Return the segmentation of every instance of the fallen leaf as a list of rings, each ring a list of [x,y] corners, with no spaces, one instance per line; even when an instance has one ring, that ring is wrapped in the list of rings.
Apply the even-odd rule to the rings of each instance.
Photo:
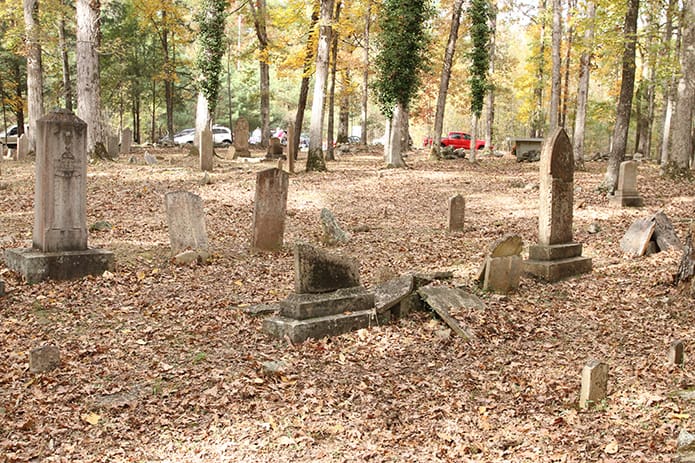
[[[618,442],[614,439],[606,445],[603,451],[607,454],[612,455],[618,452]]]
[[[91,413],[81,415],[81,419],[86,422],[92,425],[97,425],[101,419],[100,415],[97,414],[93,412],[89,412]]]

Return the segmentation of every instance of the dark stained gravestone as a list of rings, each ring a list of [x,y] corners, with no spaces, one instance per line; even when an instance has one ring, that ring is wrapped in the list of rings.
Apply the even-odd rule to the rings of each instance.
[[[253,225],[252,248],[265,251],[273,251],[281,249],[283,245],[289,178],[288,173],[276,168],[261,171],[257,174],[254,206]]]

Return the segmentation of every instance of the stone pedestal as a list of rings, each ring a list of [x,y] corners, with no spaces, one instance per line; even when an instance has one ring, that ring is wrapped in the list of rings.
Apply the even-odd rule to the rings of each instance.
[[[529,259],[524,262],[524,270],[526,273],[549,282],[554,282],[577,275],[591,272],[592,268],[592,262],[591,258],[582,256],[582,245],[579,243],[569,243],[571,244],[548,245],[534,245],[529,247]]]
[[[644,202],[643,198],[636,193],[628,193],[620,191],[616,191],[614,195],[609,195],[608,198],[610,204],[615,207],[644,207]]]
[[[8,268],[17,271],[31,284],[50,277],[59,280],[77,278],[87,275],[99,275],[106,270],[113,269],[114,261],[113,253],[104,250],[88,249],[87,242],[86,211],[86,139],[87,125],[69,111],[61,110],[50,113],[37,121],[36,134],[36,174],[34,212],[33,248],[6,250],[5,256]]]
[[[371,326],[377,325],[376,312],[372,310],[367,310],[323,317],[299,320],[280,316],[266,319],[263,324],[264,331],[273,336],[281,339],[288,338],[294,343],[300,343],[310,338],[317,339],[329,336],[335,336]]]
[[[618,182],[618,187],[614,194],[608,196],[609,202],[613,207],[641,207],[645,204],[637,191],[636,185],[637,171],[637,161],[625,161],[620,164]]]

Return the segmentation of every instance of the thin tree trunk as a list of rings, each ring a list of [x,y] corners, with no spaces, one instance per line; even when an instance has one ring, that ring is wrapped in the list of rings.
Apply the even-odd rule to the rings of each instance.
[[[297,112],[295,118],[295,127],[296,135],[293,141],[293,152],[298,153],[299,144],[304,120],[304,114],[308,97],[308,92],[312,66],[314,58],[314,33],[319,14],[318,3],[314,0],[311,22],[308,35],[306,49],[306,53],[303,66],[303,71],[297,108]]]
[[[153,78],[152,83],[151,118],[151,123],[150,140],[153,144],[155,140],[156,122],[156,82]]]
[[[24,19],[26,30],[27,70],[27,101],[29,125],[29,130],[27,134],[29,151],[35,153],[36,147],[35,131],[37,126],[37,120],[42,117],[44,112],[42,88],[43,86],[42,73],[40,35],[39,12],[39,4],[38,0],[23,0]]]
[[[340,96],[340,101],[339,118],[337,139],[338,143],[344,143],[348,141],[349,119],[350,114],[349,109],[349,102],[350,104],[349,94],[347,90],[347,86],[349,82],[349,71],[343,71],[346,75],[342,81]]]
[[[327,148],[326,159],[331,161],[335,160],[333,137],[334,138],[335,89],[338,49],[338,33],[334,30],[332,35],[330,75],[328,94],[328,111],[327,134]],[[337,0],[335,8],[334,23],[338,24],[342,4],[342,0]]]
[[[24,105],[17,105],[15,111],[16,120],[17,124],[18,132],[17,137],[24,133],[25,120]],[[20,67],[20,63],[18,59],[12,60],[14,67],[13,65],[14,78],[15,82],[21,82],[23,77],[22,73],[22,69]],[[15,98],[19,101],[23,101],[24,97],[22,90],[23,85],[15,85]]]
[[[592,2],[587,3],[587,14],[588,24],[584,34],[584,50],[581,55],[580,60],[579,80],[577,94],[577,103],[573,138],[574,148],[574,162],[576,168],[583,169],[585,156],[585,131],[587,106],[590,78],[591,58],[593,46],[596,5]]]
[[[66,109],[73,112],[73,98],[68,51],[66,36],[66,25],[65,18],[61,17],[59,24],[59,44],[61,52],[62,75],[64,104]]]
[[[370,63],[369,54],[370,33],[371,19],[371,1],[367,0],[367,7],[364,32],[364,66],[362,75],[363,79],[362,84],[361,109],[361,133],[360,142],[363,146],[367,144],[367,129],[368,107],[368,98],[369,68]]]
[[[485,146],[489,150],[491,150],[493,145],[495,108],[495,90],[494,85],[491,85],[487,93],[486,114]],[[489,76],[495,76],[495,59],[496,43],[497,5],[496,0],[493,0],[491,4],[490,13],[490,53]]]
[[[566,127],[567,119],[569,96],[569,80],[571,64],[571,55],[574,36],[574,28],[571,14],[575,7],[575,0],[568,0],[567,24],[569,25],[567,33],[567,43],[564,64],[564,76],[563,89],[561,101],[560,126],[564,128]]]
[[[173,120],[174,116],[174,75],[175,63],[172,62],[169,44],[169,32],[167,28],[166,11],[162,11],[162,31],[160,35],[162,44],[164,63],[163,65],[165,74],[164,84],[165,86],[165,100],[166,110],[167,132],[172,138],[174,134],[174,124]]]
[[[536,81],[534,89],[534,97],[536,106],[532,115],[530,137],[542,137],[545,122],[544,107],[544,97],[543,92],[545,75],[544,70],[545,62],[544,58],[545,54],[545,20],[541,17],[541,22],[539,36],[539,51],[537,59]],[[545,11],[547,7],[547,0],[540,0],[539,11]]]
[[[621,87],[616,114],[616,120],[613,135],[613,146],[608,161],[606,174],[602,185],[611,195],[617,187],[619,168],[620,164],[624,159],[626,151],[632,102],[634,89],[635,73],[635,62],[637,21],[639,9],[639,0],[629,0],[625,19],[624,32],[625,41],[622,64]]]
[[[400,102],[395,106],[390,123],[389,140],[385,151],[387,168],[401,168],[406,166],[402,156],[403,148],[403,131],[405,116],[405,110]]]
[[[551,53],[552,57],[551,82],[551,96],[549,114],[549,133],[553,133],[559,125],[558,114],[559,116],[561,84],[561,53],[562,31],[562,22],[561,18],[562,12],[562,4],[561,0],[553,0],[553,15],[552,38],[552,44]]]
[[[442,135],[445,110],[452,65],[455,52],[462,9],[463,0],[454,0],[452,8],[452,15],[447,45],[445,52],[436,107],[433,131],[431,135],[432,144],[431,149],[432,153],[438,154],[440,150],[440,145],[439,141]]]
[[[662,169],[669,161],[669,155],[670,131],[672,113],[674,102],[674,96],[675,78],[672,73],[671,77],[663,87],[663,93],[662,97],[665,102],[661,120],[661,129],[658,156]],[[663,62],[670,63],[672,55],[673,25],[673,17],[678,4],[678,0],[669,0],[668,6],[666,12],[666,18],[662,43],[665,50],[662,49]]]
[[[259,63],[260,82],[261,124],[262,133],[261,138],[261,147],[266,147],[269,145],[270,127],[270,78],[268,58],[268,43],[269,45],[266,23],[267,8],[265,0],[257,0],[257,8],[253,0],[248,3],[251,9],[259,45],[260,54]]]
[[[472,116],[472,131],[471,136],[470,155],[469,162],[473,163],[477,162],[477,145],[476,141],[477,141],[479,121],[479,117],[474,114]]]
[[[319,27],[319,34],[317,51],[314,89],[311,116],[309,149],[306,168],[307,171],[325,171],[326,169],[322,148],[323,124],[323,115],[325,95],[325,88],[328,76],[328,68],[331,34],[332,32],[331,21],[333,9],[333,0],[321,0]]]

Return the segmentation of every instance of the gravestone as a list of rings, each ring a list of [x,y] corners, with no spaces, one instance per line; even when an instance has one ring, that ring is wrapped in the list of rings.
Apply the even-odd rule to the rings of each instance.
[[[33,373],[40,373],[50,371],[56,368],[60,365],[60,352],[57,346],[51,345],[47,345],[30,350],[29,360],[30,370]]]
[[[458,194],[448,199],[448,230],[451,232],[463,231],[464,227],[465,209],[465,199],[462,195]]]
[[[267,150],[266,158],[271,159],[277,159],[283,157],[283,147],[279,138],[277,137],[270,137],[270,144]]]
[[[646,253],[654,232],[656,226],[655,221],[647,219],[638,219],[632,223],[620,241],[620,247],[627,256],[632,257],[642,256]]]
[[[521,255],[523,244],[521,237],[517,235],[510,235],[499,240],[491,246],[489,254],[486,258],[478,274],[477,281],[485,290],[503,294],[509,293],[518,289],[523,266]]]
[[[283,244],[289,177],[287,173],[281,170],[275,168],[262,171],[257,174],[254,207],[253,224],[252,247],[259,250],[272,251],[281,249]]]
[[[144,157],[144,159],[147,165],[153,165],[157,164],[157,158],[149,153],[147,152],[145,152]]]
[[[26,133],[24,133],[17,139],[17,161],[21,161],[27,158],[29,150],[29,141]]]
[[[596,360],[591,360],[582,368],[581,383],[581,387],[579,405],[580,409],[587,409],[592,406],[598,404],[607,397],[608,365]]]
[[[87,125],[70,111],[60,110],[49,113],[38,120],[36,125],[36,162],[33,243],[32,248],[6,250],[5,256],[8,267],[23,275],[29,284],[49,278],[59,280],[78,278],[88,275],[100,275],[106,270],[113,270],[114,256],[109,250],[89,249],[87,245],[86,206],[87,161],[86,146]]]
[[[669,362],[673,365],[679,366],[683,366],[684,362],[684,344],[682,340],[677,340],[672,342],[670,346],[669,353]]]
[[[186,191],[176,191],[165,194],[165,203],[172,256],[178,256],[190,251],[197,253],[196,259],[206,260],[209,252],[204,211],[201,197]]]
[[[132,131],[130,128],[126,128],[121,131],[120,142],[120,154],[129,154],[131,149],[132,143]]]
[[[608,196],[610,205],[621,207],[642,207],[644,204],[643,199],[640,197],[636,187],[637,177],[637,169],[638,163],[635,161],[625,161],[620,164],[619,170],[618,185],[617,190],[612,194]]]
[[[306,243],[296,243],[294,251],[295,286],[295,293],[320,293],[334,291],[338,289],[360,286],[359,269],[359,262],[355,259],[334,254],[329,254],[320,249]]]
[[[200,169],[203,171],[213,171],[213,138],[212,133],[209,127],[205,127],[200,133],[199,142],[199,153]]]
[[[5,295],[5,285],[4,281],[0,280],[0,297]]]
[[[108,135],[107,140],[106,147],[109,158],[114,159],[118,156],[119,150],[119,143],[118,136],[114,135]]]
[[[331,245],[343,244],[348,242],[350,238],[350,234],[346,232],[341,228],[336,219],[329,209],[323,208],[320,213],[322,229],[323,230],[322,241],[324,244]]]
[[[249,128],[248,121],[244,118],[239,118],[236,122],[234,129],[234,142],[235,153],[234,157],[249,157],[250,155],[248,140],[249,138]]]
[[[564,129],[558,128],[548,142],[544,145],[540,163],[539,243],[529,247],[529,259],[524,262],[524,272],[547,281],[552,282],[576,275],[590,272],[592,268],[592,259],[582,256],[582,244],[573,242],[572,234],[574,178],[574,164],[572,147]]]

